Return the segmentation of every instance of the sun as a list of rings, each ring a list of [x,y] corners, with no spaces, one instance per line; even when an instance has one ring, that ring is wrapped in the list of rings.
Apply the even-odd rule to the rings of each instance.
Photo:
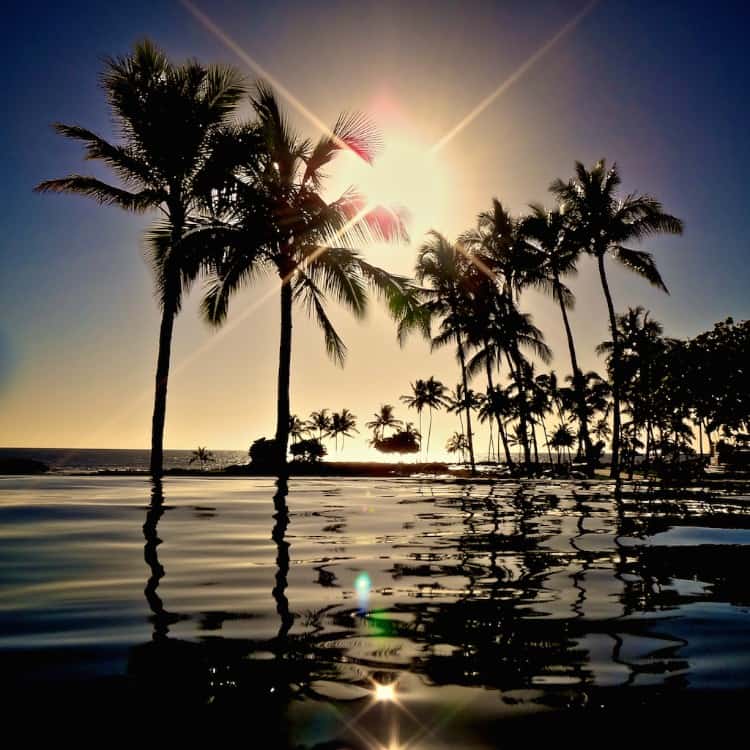
[[[371,205],[401,210],[405,213],[407,224],[412,241],[419,241],[422,235],[431,228],[439,228],[444,219],[448,205],[449,183],[447,171],[438,154],[431,153],[430,145],[405,132],[392,131],[383,133],[383,148],[370,165],[353,153],[343,152],[332,177],[339,192],[352,185],[359,189]]]

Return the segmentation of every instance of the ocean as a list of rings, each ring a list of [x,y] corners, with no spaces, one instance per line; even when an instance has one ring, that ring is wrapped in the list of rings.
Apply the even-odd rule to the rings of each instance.
[[[11,458],[20,458],[38,460],[49,466],[52,472],[63,473],[97,472],[105,470],[136,471],[148,471],[150,450],[146,449],[91,449],[69,448],[0,448],[0,460]],[[189,463],[195,451],[189,450],[164,450],[164,465],[166,469],[176,469],[201,468],[199,462]],[[214,461],[206,464],[205,468],[219,468],[238,463],[247,463],[249,459],[246,451],[212,450]]]

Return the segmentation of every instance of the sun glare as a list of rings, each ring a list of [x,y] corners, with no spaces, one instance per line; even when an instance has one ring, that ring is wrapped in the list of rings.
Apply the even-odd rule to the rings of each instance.
[[[356,186],[372,205],[403,210],[406,214],[409,231],[413,239],[419,240],[422,234],[434,226],[439,226],[447,208],[448,186],[447,174],[438,154],[431,153],[429,145],[403,133],[391,133],[385,132],[383,149],[371,166],[351,152],[342,154],[336,173],[332,175],[337,188],[344,189],[349,186]]]
[[[374,697],[377,702],[394,702],[396,699],[396,692],[394,684],[385,684],[375,683],[374,693]]]

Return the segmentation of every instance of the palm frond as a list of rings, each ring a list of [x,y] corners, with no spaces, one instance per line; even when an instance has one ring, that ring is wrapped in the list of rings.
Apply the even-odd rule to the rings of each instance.
[[[140,213],[156,207],[163,202],[164,196],[161,192],[147,189],[136,192],[131,192],[108,184],[96,178],[78,175],[71,175],[64,178],[43,181],[34,188],[35,192],[49,192],[77,194],[92,198],[102,205],[115,205],[127,210]]]
[[[295,298],[304,302],[307,312],[313,316],[323,331],[327,353],[336,364],[343,367],[346,357],[347,348],[340,336],[335,329],[326,312],[323,300],[323,295],[310,278],[304,272],[300,271],[297,276],[297,285],[295,291]]]
[[[630,249],[618,245],[613,251],[614,257],[626,267],[648,280],[651,284],[663,290],[664,292],[669,293],[667,288],[657,268],[652,255],[649,252]]]

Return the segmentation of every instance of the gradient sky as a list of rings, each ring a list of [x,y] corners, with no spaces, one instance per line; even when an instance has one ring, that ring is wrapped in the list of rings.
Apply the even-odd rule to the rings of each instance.
[[[673,336],[692,336],[723,317],[748,318],[747,177],[750,173],[747,33],[750,11],[741,3],[603,1],[436,155],[445,190],[429,221],[451,238],[469,226],[495,195],[517,213],[532,201],[548,202],[547,186],[554,177],[570,177],[575,159],[590,163],[603,156],[620,164],[625,189],[653,193],[686,224],[685,236],[650,243],[672,296],[657,292],[640,279],[611,267],[616,307],[644,304]],[[140,235],[147,221],[81,198],[32,194],[32,187],[42,179],[93,169],[82,162],[79,145],[59,139],[50,128],[52,121],[75,122],[110,136],[110,122],[97,79],[104,55],[127,53],[133,42],[148,35],[176,60],[189,56],[244,65],[177,2],[23,3],[6,12],[0,55],[6,74],[0,177],[4,195],[0,246],[3,313],[0,323],[0,446],[147,447],[159,318],[148,271],[140,253]],[[369,111],[388,135],[430,148],[584,8],[585,2],[217,2],[198,4],[254,58],[327,123],[345,108]],[[245,448],[256,436],[273,434],[279,308],[275,294],[233,329],[218,335],[198,319],[196,288],[176,324],[166,430],[167,447]],[[349,443],[340,457],[378,457],[366,447],[364,423],[381,402],[396,403],[414,379],[433,375],[453,386],[459,377],[451,352],[430,353],[426,344],[414,339],[401,351],[385,314],[374,307],[362,324],[332,311],[350,350],[344,371],[326,360],[321,334],[297,314],[294,331],[292,409],[305,416],[313,409],[347,407],[360,417],[361,435]],[[592,350],[606,335],[605,309],[593,265],[586,259],[571,284],[579,299],[572,320],[583,367],[604,369]],[[568,360],[559,316],[551,302],[531,293],[523,301],[555,351],[555,370],[567,374]],[[413,245],[367,251],[370,259],[398,272],[412,269],[418,237]],[[440,449],[458,422],[445,414],[437,419],[432,443]],[[233,301],[235,316],[271,287],[263,283]],[[312,126],[295,115],[301,130],[317,136]]]

